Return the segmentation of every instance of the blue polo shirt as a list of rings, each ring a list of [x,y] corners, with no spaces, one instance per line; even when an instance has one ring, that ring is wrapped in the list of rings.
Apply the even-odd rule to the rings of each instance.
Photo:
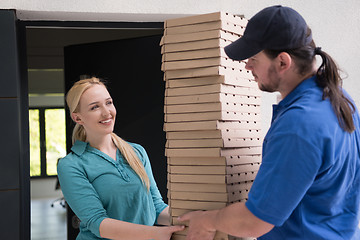
[[[144,166],[150,181],[150,189],[149,193],[138,176],[129,165],[118,149],[116,161],[99,150],[92,147],[87,142],[76,141],[72,148],[72,152],[58,162],[58,176],[62,191],[67,202],[71,208],[81,221],[80,226],[80,232],[76,240],[82,240],[101,239],[99,231],[100,223],[106,218],[111,218],[133,223],[148,225],[154,225],[158,216],[167,206],[163,201],[160,193],[157,187],[153,176],[149,159],[146,152],[143,147],[137,144],[131,143],[130,144],[138,155]]]
[[[271,126],[264,140],[263,147],[263,159],[259,171],[250,191],[246,206],[255,216],[276,226],[270,232],[259,238],[259,240],[268,239],[302,239],[316,240],[321,239],[331,240],[344,239],[360,239],[360,235],[358,225],[359,221],[360,189],[360,131],[359,116],[357,110],[353,115],[356,130],[350,134],[340,127],[329,100],[322,100],[322,89],[317,86],[315,76],[304,81],[278,104],[273,106],[273,114]]]

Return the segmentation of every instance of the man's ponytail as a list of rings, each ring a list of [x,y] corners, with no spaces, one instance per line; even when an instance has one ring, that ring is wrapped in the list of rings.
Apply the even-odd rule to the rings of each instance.
[[[323,99],[329,98],[340,125],[345,131],[350,132],[354,131],[355,129],[354,123],[352,115],[355,109],[354,104],[343,94],[342,87],[342,80],[340,76],[338,67],[330,55],[323,51],[318,46],[314,50],[314,55],[319,55],[322,59],[322,63],[318,69],[316,74],[317,76],[317,82],[319,86],[323,88]]]
[[[264,52],[269,58],[274,59],[282,52],[286,52],[291,56],[297,67],[298,73],[304,76],[308,74],[312,71],[316,55],[318,55],[322,58],[322,62],[316,73],[317,79],[317,83],[323,90],[322,99],[327,99],[328,97],[336,115],[341,128],[350,133],[354,131],[355,129],[354,123],[352,115],[355,109],[354,105],[344,94],[342,88],[342,78],[340,77],[339,68],[332,58],[326,52],[322,51],[320,47],[317,48],[313,40],[308,45],[294,49],[285,49],[279,50],[265,49]],[[307,35],[311,36],[311,29],[308,27]]]

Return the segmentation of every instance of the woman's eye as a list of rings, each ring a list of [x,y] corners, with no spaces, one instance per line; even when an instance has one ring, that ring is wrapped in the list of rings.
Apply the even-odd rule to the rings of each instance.
[[[98,106],[96,105],[90,108],[92,109],[90,110],[94,110],[98,108]]]
[[[108,101],[107,104],[109,105],[113,104],[113,101]]]

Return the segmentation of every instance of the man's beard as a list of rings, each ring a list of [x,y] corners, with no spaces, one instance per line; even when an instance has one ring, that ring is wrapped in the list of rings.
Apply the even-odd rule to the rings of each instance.
[[[271,65],[268,70],[268,79],[270,80],[268,84],[266,85],[265,85],[262,83],[258,82],[258,86],[260,90],[267,92],[271,92],[270,93],[278,91],[279,81],[279,77],[277,72],[276,71],[275,67],[272,65]]]

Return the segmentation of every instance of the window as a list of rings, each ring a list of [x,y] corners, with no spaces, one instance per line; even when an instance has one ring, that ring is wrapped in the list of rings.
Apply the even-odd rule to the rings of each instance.
[[[30,143],[30,177],[44,177],[57,175],[56,167],[58,159],[66,155],[66,143],[65,120],[65,108],[34,108],[29,110]]]
[[[40,176],[40,136],[39,115],[39,109],[31,109],[33,110],[29,110],[29,114],[30,144],[30,176]]]

